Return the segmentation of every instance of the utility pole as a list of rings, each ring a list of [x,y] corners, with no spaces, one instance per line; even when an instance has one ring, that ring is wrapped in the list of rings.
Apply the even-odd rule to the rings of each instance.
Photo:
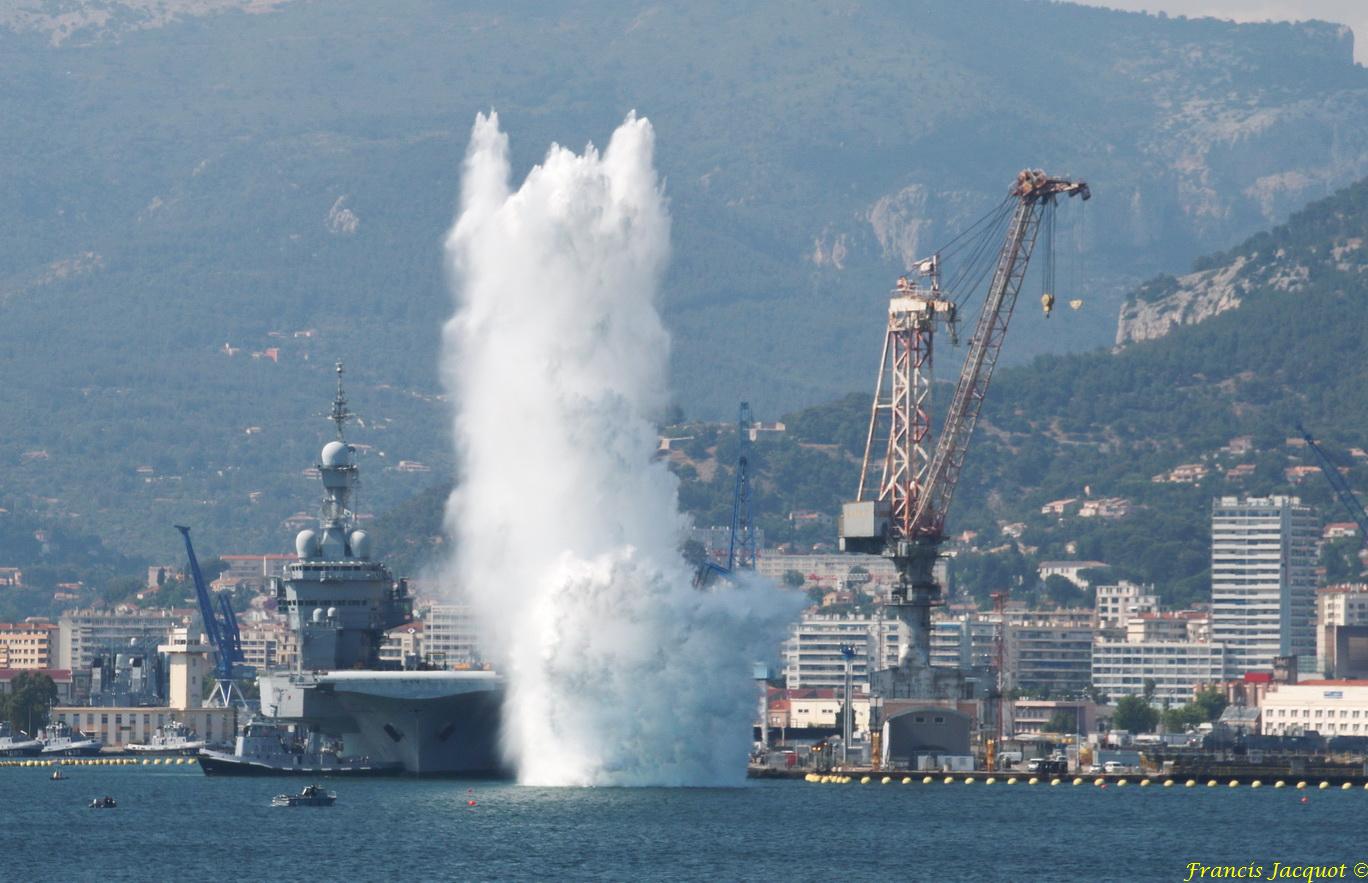
[[[845,663],[843,725],[841,757],[843,766],[848,763],[849,755],[849,745],[852,738],[852,697],[853,665],[855,654],[855,649],[853,645],[841,645],[840,650]]]

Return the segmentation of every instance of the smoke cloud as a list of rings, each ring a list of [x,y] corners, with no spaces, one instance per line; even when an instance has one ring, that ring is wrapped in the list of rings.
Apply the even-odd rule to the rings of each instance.
[[[504,745],[523,783],[545,785],[707,785],[740,783],[757,699],[750,664],[773,653],[795,608],[782,592],[755,579],[701,593],[677,550],[683,528],[674,476],[651,458],[658,442],[652,417],[664,410],[669,339],[655,306],[669,251],[670,215],[653,163],[654,135],[648,120],[629,114],[601,154],[590,145],[581,155],[555,145],[515,191],[511,186],[507,139],[493,113],[477,116],[465,162],[460,211],[446,244],[456,310],[444,331],[444,378],[456,404],[457,489],[448,503],[447,524],[456,547],[452,574],[475,611],[487,651],[508,682]]]

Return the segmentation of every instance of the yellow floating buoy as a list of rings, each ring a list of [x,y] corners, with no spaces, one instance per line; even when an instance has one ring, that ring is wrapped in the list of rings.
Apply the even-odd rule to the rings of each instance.
[[[1121,787],[1127,785],[1127,780],[1124,778],[1120,778],[1116,783],[1117,787]]]
[[[995,777],[990,776],[985,780],[985,784],[988,785],[994,784],[996,781]]]
[[[1207,784],[1207,787],[1211,788],[1213,787],[1217,787],[1219,783],[1214,779],[1210,779]]]
[[[901,784],[906,785],[911,784],[913,780],[909,777],[905,777],[901,780]]]
[[[1325,790],[1329,788],[1329,782],[1322,781],[1319,785],[1319,790]]]
[[[1030,777],[1028,781],[1028,785],[1035,785],[1039,784],[1039,777]]]
[[[1174,784],[1173,780],[1167,778],[1163,783],[1163,787],[1168,788],[1173,786]]]
[[[1006,784],[1011,785],[1017,784],[1018,781],[1016,777],[1008,777]]]
[[[1058,786],[1062,781],[1058,778],[1053,778],[1050,782],[1051,787]]]
[[[1263,785],[1260,780],[1254,780],[1250,785],[1251,788],[1259,788]]]
[[[946,776],[943,781],[944,784],[951,784],[955,781],[953,776]]]
[[[863,776],[860,780],[860,784],[868,784],[872,779],[868,776]]]
[[[1273,787],[1276,789],[1280,789],[1285,787],[1285,782],[1282,780],[1276,780]]]
[[[1240,783],[1236,780],[1232,779],[1228,784],[1229,788],[1234,788],[1238,787]]]
[[[925,776],[922,780],[923,784],[931,784],[933,781],[933,777],[929,776]]]
[[[881,784],[886,785],[890,784],[892,781],[891,777],[884,776],[881,780]]]
[[[1347,782],[1342,784],[1341,789],[1346,791],[1351,789],[1352,787],[1351,783]]]
[[[973,784],[975,780],[973,776],[966,776],[964,779],[964,784]]]
[[[1147,787],[1151,784],[1151,780],[1147,778],[1142,778],[1138,784],[1142,787]]]
[[[1305,789],[1307,787],[1307,783],[1304,781],[1300,781],[1295,785],[1296,789],[1301,790]]]
[[[1072,784],[1076,786],[1082,785],[1084,781],[1082,777],[1074,777]]]
[[[1105,784],[1106,780],[1102,777],[1098,776],[1093,783],[1096,786],[1101,786]]]
[[[1196,782],[1192,779],[1188,779],[1185,783],[1185,787],[1191,788],[1196,786]]]

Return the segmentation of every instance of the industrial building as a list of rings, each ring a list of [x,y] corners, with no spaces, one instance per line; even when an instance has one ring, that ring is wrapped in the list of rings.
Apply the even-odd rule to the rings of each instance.
[[[167,657],[169,678],[167,705],[86,706],[58,705],[52,709],[51,720],[66,723],[88,735],[101,739],[107,748],[120,748],[129,743],[146,743],[158,727],[172,720],[181,721],[195,730],[199,737],[211,742],[231,741],[235,733],[238,709],[234,706],[205,708],[202,700],[211,672],[208,656],[208,646],[190,638],[186,629],[175,629],[165,643],[156,649]]]
[[[1324,736],[1368,736],[1368,680],[1309,680],[1298,683],[1274,685],[1263,695],[1260,708],[1263,733],[1273,735],[1297,735],[1312,731]]]
[[[1320,533],[1315,514],[1296,497],[1275,496],[1264,498],[1221,497],[1212,502],[1212,641],[1225,645],[1230,673],[1272,670],[1274,657],[1296,655],[1302,671],[1315,669],[1316,639],[1315,634],[1317,545]]]

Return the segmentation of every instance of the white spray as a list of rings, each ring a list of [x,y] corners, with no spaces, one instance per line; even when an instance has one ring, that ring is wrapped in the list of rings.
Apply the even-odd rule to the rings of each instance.
[[[507,140],[494,114],[477,117],[464,167],[461,212],[446,242],[457,311],[445,328],[444,375],[456,403],[455,436],[460,475],[446,515],[456,546],[453,575],[477,614],[487,650],[508,681],[504,742],[522,783],[546,785],[734,785],[742,779],[757,697],[751,662],[772,654],[794,609],[780,591],[756,581],[699,592],[677,550],[684,521],[678,511],[676,481],[664,466],[651,460],[658,440],[651,418],[664,409],[669,339],[654,305],[669,252],[669,215],[653,165],[654,134],[648,121],[629,114],[601,155],[590,145],[581,156],[555,145],[516,191],[511,190]]]

